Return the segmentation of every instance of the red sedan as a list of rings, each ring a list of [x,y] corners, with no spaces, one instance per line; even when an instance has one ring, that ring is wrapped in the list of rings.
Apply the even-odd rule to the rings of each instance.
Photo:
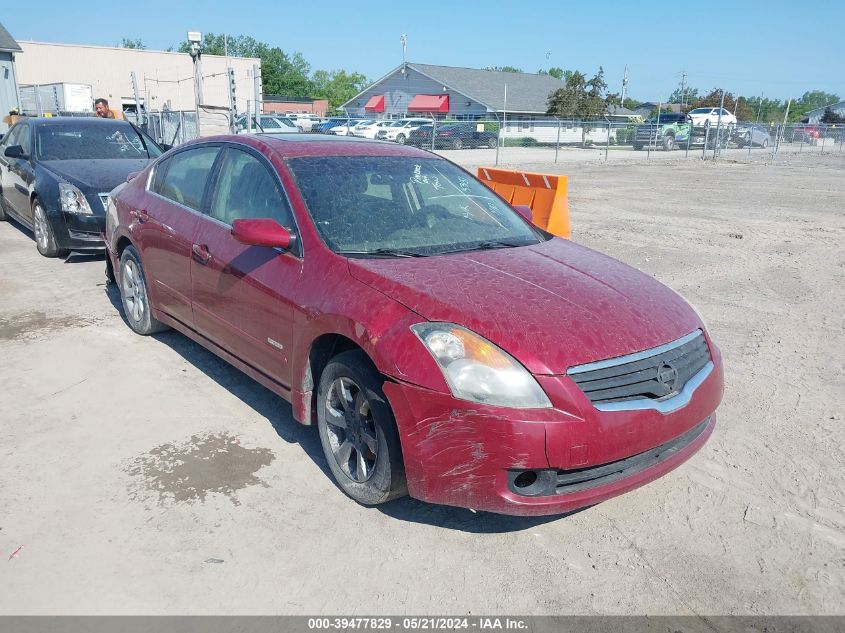
[[[284,138],[220,137],[190,142],[165,154],[112,194],[107,217],[108,267],[119,286],[127,321],[139,335],[170,327],[182,332],[292,403],[295,420],[316,425],[329,466],[341,490],[360,503],[372,506],[406,494],[427,501],[517,515],[557,514],[591,505],[652,481],[691,457],[711,435],[723,390],[722,359],[695,310],[676,293],[637,270],[594,251],[542,232],[468,172],[433,154],[408,147],[365,140],[292,135]]]

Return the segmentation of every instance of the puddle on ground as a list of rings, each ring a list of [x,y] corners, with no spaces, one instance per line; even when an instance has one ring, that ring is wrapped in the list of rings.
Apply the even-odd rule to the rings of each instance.
[[[74,315],[69,315],[57,317],[48,317],[45,312],[35,311],[0,319],[0,340],[14,340],[33,337],[38,333],[55,331],[75,327],[83,327],[97,323],[99,319]]]
[[[268,486],[256,474],[261,468],[270,464],[276,458],[271,450],[266,448],[247,448],[240,445],[238,439],[225,433],[192,436],[189,441],[182,444],[171,443],[159,446],[134,460],[126,471],[136,478],[141,486],[159,495],[160,502],[183,502],[204,501],[209,493],[222,493],[238,506],[236,491],[255,485]]]

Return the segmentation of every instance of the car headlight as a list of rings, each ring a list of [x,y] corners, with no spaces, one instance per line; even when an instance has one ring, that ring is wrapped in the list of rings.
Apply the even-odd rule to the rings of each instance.
[[[547,396],[531,374],[511,356],[489,341],[463,327],[449,323],[421,323],[410,327],[431,354],[440,367],[453,395],[457,398],[484,404],[516,408],[548,408],[552,406]]]
[[[81,191],[73,185],[68,183],[59,183],[59,189],[61,208],[65,212],[82,215],[92,215],[92,210],[87,200]]]

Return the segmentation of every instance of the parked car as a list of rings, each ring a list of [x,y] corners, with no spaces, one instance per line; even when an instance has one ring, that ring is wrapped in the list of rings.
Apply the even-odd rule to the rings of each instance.
[[[689,139],[691,128],[690,118],[685,113],[662,113],[658,116],[654,116],[635,128],[632,144],[634,150],[642,150],[644,146],[651,145],[655,147],[659,146],[668,151],[684,145]]]
[[[359,136],[359,131],[363,132],[364,129],[368,126],[374,125],[377,121],[370,119],[360,120],[353,126],[349,130],[348,136]]]
[[[250,116],[251,122],[251,129],[247,122],[247,115],[241,115],[235,122],[236,129],[239,134],[258,133],[266,132],[278,134],[285,133],[299,133],[300,131],[290,118],[274,115],[263,115],[258,119],[254,116]]]
[[[734,140],[739,147],[747,147],[747,146],[764,148],[768,147],[770,136],[767,127],[756,124],[738,124],[734,131]]]
[[[358,124],[355,128],[354,132],[354,136],[365,138],[374,139],[376,136],[378,131],[390,126],[395,122],[392,120],[382,120],[380,121],[370,121]]]
[[[392,125],[379,130],[376,135],[376,139],[394,141],[403,145],[412,131],[423,125],[432,124],[432,120],[423,118],[408,118],[395,121]]]
[[[318,124],[320,120],[316,115],[308,113],[289,113],[284,115],[291,120],[300,131],[305,132],[311,132],[314,125]]]
[[[431,502],[520,515],[555,514],[594,504],[649,482],[686,461],[711,435],[723,389],[722,358],[696,311],[677,294],[644,273],[587,248],[541,231],[474,176],[431,152],[356,139],[301,136],[269,138],[229,136],[189,142],[169,152],[113,194],[107,217],[108,268],[118,284],[127,323],[138,334],[150,334],[172,326],[291,402],[294,419],[316,426],[329,469],[341,490],[360,503],[373,506],[405,494]]]
[[[737,121],[736,117],[725,108],[713,107],[704,107],[691,110],[688,114],[694,126],[703,126],[708,125],[712,127],[715,126],[721,122],[721,126],[730,127],[736,125]]]
[[[362,119],[346,119],[341,122],[325,130],[325,134],[340,136],[353,136],[352,131],[356,125],[362,122]]]
[[[822,136],[822,130],[818,126],[810,124],[805,124],[792,128],[791,136],[788,130],[786,131],[785,136],[790,142],[797,142],[812,143],[818,141]]]
[[[489,148],[496,148],[498,141],[497,133],[478,129],[478,124],[468,122],[466,123],[452,123],[437,125],[434,142],[434,149],[455,149],[484,147]],[[435,125],[423,125],[411,131],[406,142],[411,145],[428,149],[432,149],[432,136]]]
[[[103,244],[101,237],[105,227],[105,205],[109,192],[126,179],[127,175],[145,167],[149,160],[162,155],[162,149],[148,136],[128,122],[84,117],[25,118],[15,124],[0,144],[0,220],[11,217],[33,231],[38,252],[47,257],[65,256],[69,251],[102,251]]]
[[[349,117],[331,117],[312,128],[312,132],[316,133],[325,134],[328,130],[341,124],[345,124],[349,121]]]

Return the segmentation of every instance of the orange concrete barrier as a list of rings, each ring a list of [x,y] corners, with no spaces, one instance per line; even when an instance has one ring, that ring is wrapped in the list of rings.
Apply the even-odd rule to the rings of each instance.
[[[564,175],[555,175],[485,167],[478,167],[478,178],[512,205],[525,205],[531,207],[533,214],[533,224],[557,236],[570,239],[570,226],[568,200],[568,177]]]

